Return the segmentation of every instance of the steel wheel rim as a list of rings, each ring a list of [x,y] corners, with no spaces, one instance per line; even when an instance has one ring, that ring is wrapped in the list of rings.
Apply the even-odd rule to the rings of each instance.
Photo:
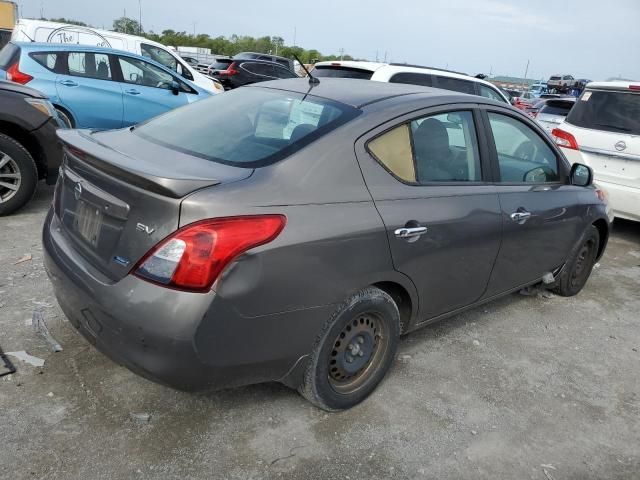
[[[594,246],[594,242],[590,240],[581,247],[578,253],[576,264],[573,270],[571,281],[572,286],[577,286],[581,284],[584,278],[589,273],[589,263],[591,259]]]
[[[371,312],[360,314],[345,325],[334,341],[328,358],[328,378],[330,386],[339,394],[351,394],[363,387],[382,363],[389,346],[389,337],[386,326],[379,316]]]
[[[17,163],[8,155],[0,151],[0,204],[8,201],[16,195],[20,188],[21,182],[21,174]]]

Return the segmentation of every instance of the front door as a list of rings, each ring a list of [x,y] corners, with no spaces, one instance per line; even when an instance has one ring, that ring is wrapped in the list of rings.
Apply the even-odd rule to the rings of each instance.
[[[491,145],[494,175],[502,211],[503,223],[503,240],[487,292],[487,296],[501,293],[519,286],[539,281],[545,273],[552,272],[563,264],[576,239],[580,236],[581,216],[585,213],[578,203],[578,188],[568,183],[569,168],[550,145],[550,141],[543,132],[524,121],[516,114],[506,111],[486,111],[485,123],[489,131],[487,137]]]
[[[187,93],[188,86],[167,71],[150,63],[136,58],[125,56],[118,56],[118,64],[121,70],[124,107],[124,118],[123,122],[125,126],[136,124],[175,108],[184,105],[192,101],[192,97],[197,98],[197,94]],[[175,94],[172,90],[172,85],[175,81],[182,87],[179,93]]]
[[[382,126],[374,131],[367,139],[359,141],[357,148],[358,156],[365,180],[386,228],[394,267],[413,280],[419,293],[420,319],[424,321],[473,303],[484,294],[499,249],[501,232],[501,215],[495,187],[485,181],[488,170],[484,163],[487,148],[478,142],[477,126],[479,117],[470,106],[461,106],[459,111],[433,110]]]
[[[69,109],[75,119],[75,127],[82,128],[114,129],[122,127],[123,107],[122,91],[120,84],[114,81],[109,56],[103,53],[85,52],[72,52],[67,53],[67,69],[58,75],[56,88],[62,104]]]

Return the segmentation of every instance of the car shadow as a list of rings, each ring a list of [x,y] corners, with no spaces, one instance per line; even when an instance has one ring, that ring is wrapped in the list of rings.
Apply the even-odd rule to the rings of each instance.
[[[616,218],[614,222],[612,228],[612,233],[621,238],[628,241],[640,244],[640,222],[631,221],[631,220],[620,219]]]

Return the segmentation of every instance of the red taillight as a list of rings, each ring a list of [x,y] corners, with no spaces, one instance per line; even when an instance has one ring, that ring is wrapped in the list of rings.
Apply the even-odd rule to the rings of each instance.
[[[161,242],[146,255],[133,270],[135,275],[146,280],[173,288],[204,293],[209,290],[222,271],[234,258],[250,249],[270,242],[278,236],[286,224],[286,218],[282,215],[260,215],[211,219],[198,222],[185,226]]]
[[[630,90],[639,91],[640,91],[640,85],[630,85],[629,88]]]
[[[239,73],[237,69],[237,64],[236,62],[232,62],[227,68],[227,70],[223,72],[224,74],[228,76],[232,76],[237,74]]]
[[[15,63],[8,68],[7,73],[7,80],[24,85],[33,80],[32,76],[27,74],[20,71],[18,63]]]
[[[575,150],[578,150],[579,147],[575,138],[572,134],[558,128],[552,129],[552,136],[556,144],[562,147]]]

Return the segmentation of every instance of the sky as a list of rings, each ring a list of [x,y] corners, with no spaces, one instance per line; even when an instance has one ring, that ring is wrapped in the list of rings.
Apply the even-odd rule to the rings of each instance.
[[[640,0],[528,0],[324,0],[320,2],[306,0],[237,0],[233,2],[218,2],[207,0],[112,0],[107,2],[87,0],[17,0],[23,17],[39,17],[42,10],[45,17],[63,17],[77,19],[98,27],[110,28],[114,18],[122,16],[125,10],[128,16],[138,19],[140,2],[142,6],[142,23],[145,29],[160,32],[165,29],[220,35],[282,36],[287,44],[295,44],[308,49],[314,48],[325,54],[339,54],[341,49],[356,58],[387,60],[447,68],[473,74],[480,73],[523,77],[529,60],[528,78],[545,79],[556,73],[571,74],[576,78],[602,80],[617,76],[640,80]]]

